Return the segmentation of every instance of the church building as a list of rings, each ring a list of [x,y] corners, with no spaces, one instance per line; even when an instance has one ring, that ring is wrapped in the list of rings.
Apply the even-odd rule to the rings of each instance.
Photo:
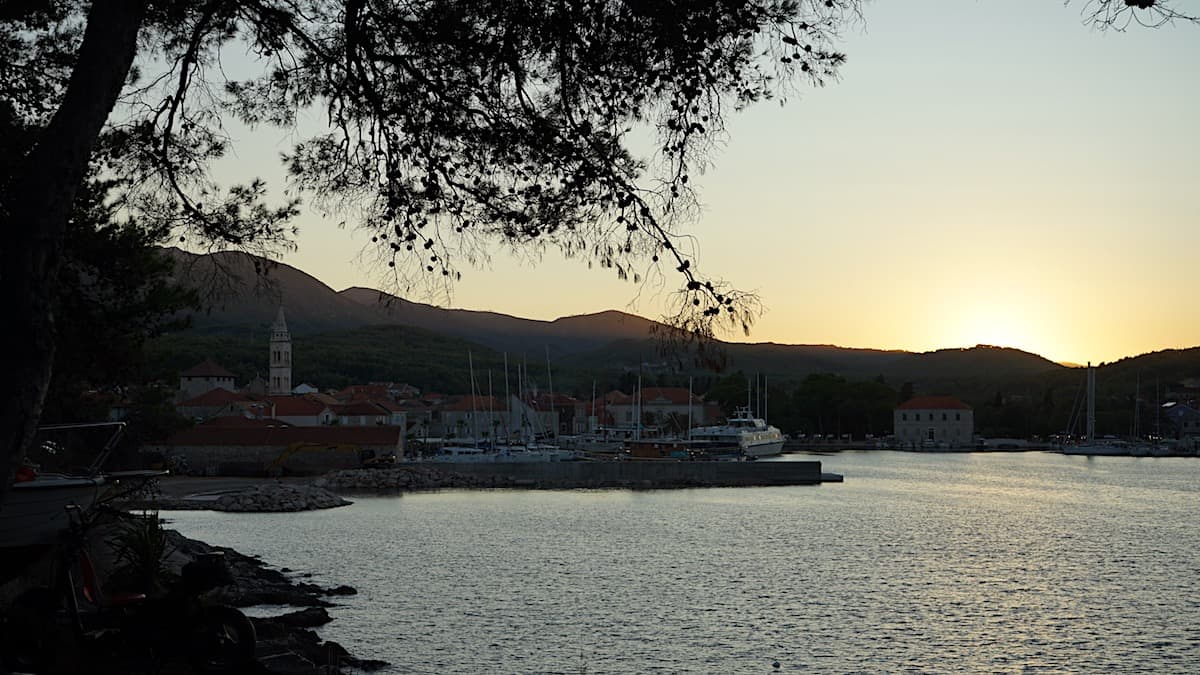
[[[277,317],[271,328],[268,391],[269,395],[290,395],[292,388],[292,343],[284,315],[284,309],[280,307]]]

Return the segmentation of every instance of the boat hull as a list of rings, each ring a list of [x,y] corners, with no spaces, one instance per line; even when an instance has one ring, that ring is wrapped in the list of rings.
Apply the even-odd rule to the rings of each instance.
[[[36,480],[16,483],[12,486],[6,501],[0,508],[0,547],[34,546],[54,543],[60,533],[68,528],[69,524],[66,506],[74,505],[85,511],[94,506],[103,478],[41,476]]]
[[[1130,448],[1121,446],[1111,445],[1078,445],[1063,447],[1062,453],[1068,455],[1103,456],[1130,456],[1132,453]]]
[[[781,454],[784,444],[784,439],[778,439],[780,440],[748,445],[742,448],[743,454],[747,457],[761,457],[772,456]]]

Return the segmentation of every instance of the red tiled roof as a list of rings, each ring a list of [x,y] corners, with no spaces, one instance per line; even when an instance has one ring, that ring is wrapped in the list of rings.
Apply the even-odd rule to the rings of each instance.
[[[911,399],[901,404],[896,408],[899,410],[935,410],[950,409],[971,410],[971,407],[953,397],[947,396],[919,396]]]
[[[632,401],[632,397],[620,391],[615,390],[604,395],[603,399],[606,403],[615,404],[622,404]]]
[[[344,402],[355,401],[365,399],[385,399],[389,397],[388,386],[381,384],[369,384],[365,385],[351,385],[334,394],[336,398]]]
[[[295,426],[237,427],[205,426],[201,425],[181,432],[168,439],[164,444],[170,446],[286,446],[296,443],[379,445],[393,446],[397,444],[404,430],[397,426],[325,426],[311,427]]]
[[[227,415],[223,416],[215,417],[205,421],[197,426],[208,428],[262,428],[288,426],[292,425],[274,419],[264,418],[249,418],[243,415]]]
[[[378,406],[389,412],[403,412],[406,408],[399,404],[390,400],[378,400],[372,402]]]
[[[204,361],[182,372],[180,376],[189,377],[210,377],[233,378],[235,375],[207,357]]]
[[[243,394],[217,387],[191,399],[177,404],[176,407],[203,407],[220,406],[232,402],[252,401],[251,398]]]
[[[642,390],[641,396],[643,404],[651,404],[663,401],[679,405],[687,405],[689,401],[689,392],[687,388],[679,387],[647,387]],[[690,394],[692,404],[697,405],[703,404],[701,398],[694,394]]]
[[[339,415],[384,415],[389,412],[372,401],[362,400],[343,404],[330,406],[333,411]]]
[[[490,410],[505,410],[506,408],[503,401],[494,397],[484,396],[475,396],[473,401],[471,395],[465,395],[442,407],[443,411],[459,411],[463,412],[472,411],[486,412]]]
[[[313,416],[318,415],[329,406],[323,403],[304,396],[280,396],[267,399],[269,404],[265,411],[277,417],[282,416]]]

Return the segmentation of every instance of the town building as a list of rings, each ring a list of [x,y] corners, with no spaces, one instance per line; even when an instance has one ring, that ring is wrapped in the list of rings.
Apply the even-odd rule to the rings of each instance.
[[[1169,424],[1177,440],[1193,439],[1200,436],[1200,410],[1184,402],[1171,401],[1161,406],[1161,413],[1163,417]]]
[[[204,424],[179,432],[163,442],[142,447],[155,463],[173,467],[180,472],[203,475],[314,475],[337,469],[363,466],[364,462],[391,456],[400,457],[404,449],[404,429],[392,426],[340,426],[294,427],[266,420],[231,419]]]
[[[304,396],[273,396],[264,401],[261,410],[261,417],[273,419],[295,426],[303,426],[307,427],[329,425],[333,423],[337,417],[332,407],[318,400]]]
[[[620,427],[636,427],[640,423],[643,429],[657,429],[668,434],[687,434],[689,419],[692,427],[714,423],[719,413],[717,406],[706,404],[702,398],[683,387],[647,387],[642,389],[640,397],[626,395],[620,392],[613,392],[605,397],[605,406],[609,419],[608,423]]]
[[[176,411],[181,415],[193,421],[202,421],[212,418],[225,415],[242,415],[242,409],[238,406],[253,401],[249,396],[220,387],[216,387],[208,390],[201,394],[175,404]]]
[[[960,400],[949,396],[917,396],[899,405],[894,411],[894,439],[903,448],[965,448],[974,446],[974,421],[973,410]]]
[[[214,389],[222,389],[230,392],[237,391],[234,381],[235,375],[210,359],[206,359],[200,363],[182,372],[180,376],[180,382],[177,400],[184,401],[195,398]]]

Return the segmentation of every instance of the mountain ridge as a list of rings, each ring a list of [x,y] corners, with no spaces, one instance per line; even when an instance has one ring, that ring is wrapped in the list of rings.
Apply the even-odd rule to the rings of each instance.
[[[191,334],[264,334],[282,304],[291,330],[297,336],[343,333],[362,327],[377,325],[409,326],[473,342],[501,352],[544,351],[555,360],[581,365],[601,363],[618,368],[637,367],[662,347],[663,323],[614,309],[559,317],[552,320],[521,318],[489,310],[451,309],[412,301],[374,289],[356,286],[337,291],[309,274],[289,265],[230,251],[198,255],[170,247],[164,251],[177,262],[177,278],[190,285],[216,287],[224,292],[208,311],[192,314]],[[1064,370],[1070,368],[1017,348],[983,345],[941,348],[924,352],[818,344],[794,344],[769,341],[751,343],[715,341],[727,358],[729,368],[755,372],[781,372],[797,378],[813,372],[830,372],[850,377],[928,378],[933,374],[954,379],[1008,377]],[[229,273],[237,281],[223,286],[215,281],[218,271]],[[268,283],[262,283],[258,271],[267,270]]]

